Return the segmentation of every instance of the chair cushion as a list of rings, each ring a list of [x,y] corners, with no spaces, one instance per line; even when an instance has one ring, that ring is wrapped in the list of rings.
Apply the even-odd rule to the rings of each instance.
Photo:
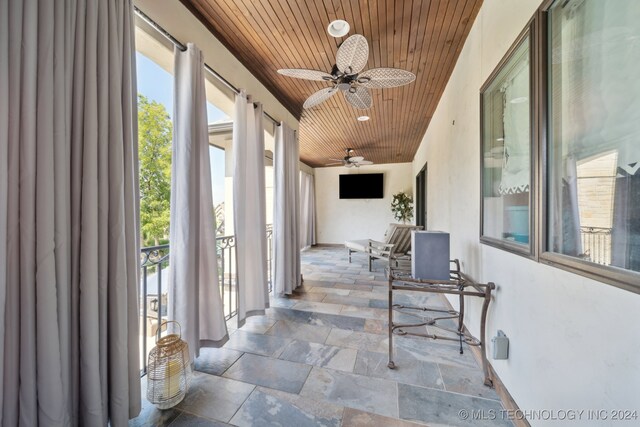
[[[418,226],[411,224],[399,224],[391,223],[385,233],[385,238],[384,243],[393,244],[394,246],[394,253],[399,256],[409,252],[411,248],[411,230],[422,230],[423,226]],[[366,240],[356,240],[344,241],[345,248],[355,251],[368,252],[369,240],[365,239]]]
[[[344,246],[345,244],[345,248],[350,249],[356,251],[367,252],[368,250],[367,248],[369,244],[369,239],[364,239],[366,240],[361,240],[345,241]]]

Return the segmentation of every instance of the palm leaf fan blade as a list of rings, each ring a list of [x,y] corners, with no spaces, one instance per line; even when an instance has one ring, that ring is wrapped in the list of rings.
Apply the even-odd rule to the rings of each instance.
[[[367,109],[371,107],[372,103],[372,99],[369,91],[367,88],[359,86],[355,88],[355,90],[344,91],[345,98],[348,102],[356,108],[361,109]]]
[[[414,81],[416,77],[413,73],[405,70],[392,68],[376,68],[365,71],[358,76],[358,82],[362,85],[369,88],[389,88],[396,87],[408,84]]]
[[[355,34],[344,41],[339,48],[336,55],[336,63],[338,70],[346,74],[357,74],[365,67],[368,60],[369,52],[368,42],[364,36],[357,34]]]
[[[313,107],[325,101],[334,95],[338,90],[332,87],[329,88],[321,89],[310,96],[303,104],[303,108],[308,109]]]
[[[321,81],[330,81],[334,78],[331,75],[325,72],[316,70],[308,69],[280,69],[276,71],[282,75],[289,77],[308,80]]]

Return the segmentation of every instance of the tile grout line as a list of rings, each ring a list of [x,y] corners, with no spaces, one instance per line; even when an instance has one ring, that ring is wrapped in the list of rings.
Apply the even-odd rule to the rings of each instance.
[[[178,419],[184,414],[184,411],[182,410],[176,410],[180,413],[166,426],[169,427],[170,427],[175,424]]]
[[[342,412],[340,424],[340,427],[344,427],[344,419],[346,408],[344,405],[342,408]]]
[[[240,410],[257,389],[258,387],[257,385],[251,384],[253,385],[253,389],[251,391],[243,401],[238,407],[232,416],[230,417],[228,422],[227,423],[231,424],[231,420],[235,417]]]
[[[356,357],[354,363],[354,365],[352,369],[351,373],[355,374],[355,367],[356,367],[359,355],[359,351],[361,350],[355,349],[356,353]]]
[[[329,332],[325,338],[322,344],[327,345],[327,341],[332,332],[334,328],[335,327],[330,327],[329,330]]]
[[[302,397],[305,397],[300,394],[304,388],[304,387],[309,379],[310,375],[314,368],[314,366],[311,366],[311,368],[307,374],[307,375],[304,381],[303,381],[299,391],[296,393],[295,394]]]
[[[397,411],[398,419],[401,419],[400,415],[399,404],[400,399],[399,390],[399,384],[396,380],[395,384],[396,386],[396,398],[397,396],[396,403],[396,407]]]
[[[223,376],[226,372],[238,362],[246,353],[247,352],[242,351],[240,356],[230,365],[219,375],[215,375],[221,378],[228,378]],[[199,372],[207,374],[209,373],[198,371]],[[215,374],[208,374],[210,375],[214,375]],[[234,350],[237,351],[239,350]]]
[[[452,391],[448,391],[431,387],[411,384],[401,383],[401,384],[413,387],[421,388],[435,391],[443,393],[447,393],[470,398],[479,399],[492,402],[502,403],[500,399],[494,399],[473,395]]]
[[[266,334],[281,320],[277,320],[261,335],[270,336],[275,336],[273,335]]]
[[[440,366],[440,363],[436,363],[440,377],[440,379],[441,379],[444,391],[448,391],[446,387],[446,386],[443,375],[442,374]]]
[[[188,410],[180,409],[180,415],[173,420],[167,427],[171,427],[178,419],[178,418],[184,414],[188,414],[196,417],[199,418],[220,423],[221,422],[227,424],[229,424],[232,417],[228,421],[224,421],[219,419],[213,418],[208,417],[201,414],[197,414]]]

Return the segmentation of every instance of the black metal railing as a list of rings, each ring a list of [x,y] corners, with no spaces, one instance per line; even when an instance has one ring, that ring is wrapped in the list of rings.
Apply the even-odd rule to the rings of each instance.
[[[267,270],[268,290],[270,294],[273,290],[273,271],[272,267],[273,253],[273,228],[271,224],[268,224],[266,233],[267,241]]]
[[[225,320],[228,320],[237,314],[238,302],[237,283],[236,268],[237,264],[236,255],[236,245],[235,236],[223,236],[217,238],[217,251],[218,271],[221,296],[224,308]]]
[[[170,244],[141,248],[141,285],[139,302],[140,312],[140,338],[141,360],[142,374],[146,373],[146,368],[148,352],[155,343],[154,339],[161,321],[167,317],[167,291]],[[236,272],[236,246],[235,235],[216,237],[219,286],[224,309],[225,321],[237,315],[238,303],[238,282]],[[266,230],[267,244],[267,277],[269,293],[272,291],[272,239],[273,233],[272,226],[268,225]]]
[[[166,316],[167,307],[166,290],[166,273],[163,278],[163,271],[167,271],[169,260],[169,244],[156,246],[141,248],[141,285],[139,302],[140,312],[140,338],[141,358],[140,365],[142,368],[142,373],[146,373],[148,352],[150,349],[148,343],[149,339],[155,337],[158,328],[160,324],[159,320]],[[150,285],[155,291],[155,293],[149,293]]]
[[[611,265],[611,228],[595,227],[581,227],[581,233],[582,251],[586,260],[603,265]]]

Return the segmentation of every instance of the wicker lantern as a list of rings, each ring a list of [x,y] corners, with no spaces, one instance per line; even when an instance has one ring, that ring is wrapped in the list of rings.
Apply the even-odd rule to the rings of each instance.
[[[161,409],[168,409],[178,404],[183,400],[188,388],[192,373],[191,368],[188,344],[181,339],[180,323],[173,321],[164,321],[158,329],[156,337],[156,345],[150,352],[148,359],[147,400]],[[175,323],[178,327],[178,334],[169,334],[164,337],[160,338],[162,327],[169,323]]]

